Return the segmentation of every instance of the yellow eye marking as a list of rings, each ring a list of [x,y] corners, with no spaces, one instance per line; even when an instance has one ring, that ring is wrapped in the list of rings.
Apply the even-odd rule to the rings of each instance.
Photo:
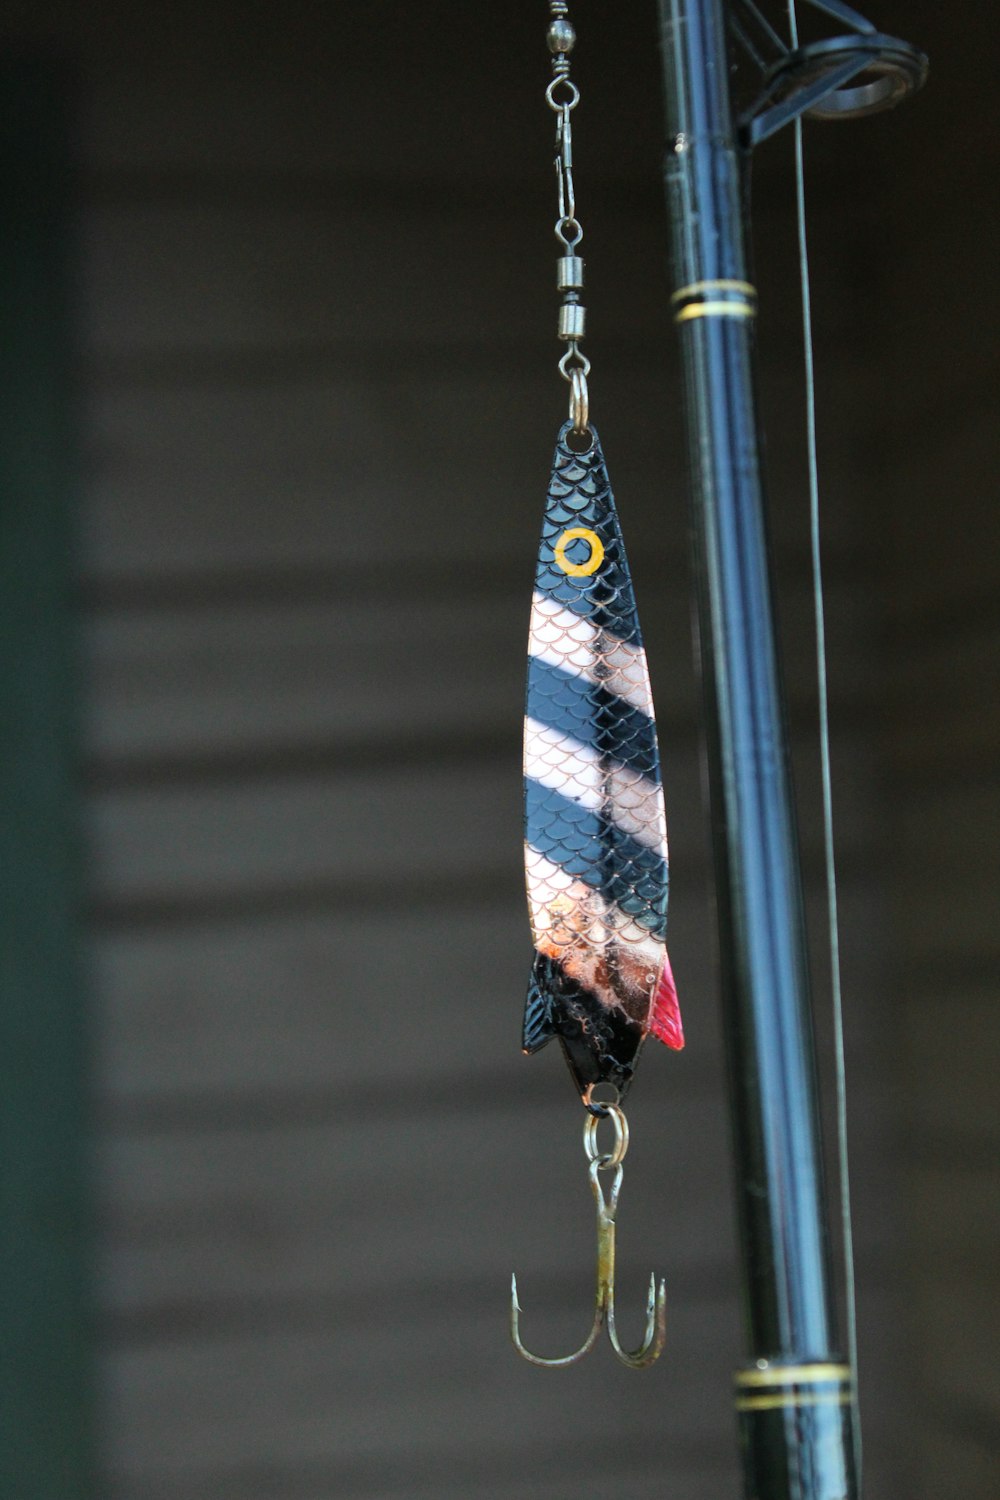
[[[563,532],[556,544],[554,550],[555,562],[563,572],[572,577],[583,577],[592,575],[600,566],[604,558],[605,550],[602,542],[594,531],[584,527],[573,527]],[[584,563],[574,563],[566,557],[566,548],[575,540],[585,540],[590,548],[590,555]]]

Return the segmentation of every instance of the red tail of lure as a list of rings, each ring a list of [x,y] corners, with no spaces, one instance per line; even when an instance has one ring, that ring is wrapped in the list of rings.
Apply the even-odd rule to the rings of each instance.
[[[524,742],[526,879],[535,955],[525,1014],[523,1046],[531,1054],[557,1036],[585,1104],[597,1083],[609,1083],[624,1100],[645,1036],[651,1032],[673,1049],[684,1046],[681,1019],[665,941],[668,888],[666,825],[649,678],[625,550],[600,442],[592,426],[588,451],[573,451],[568,421],[559,435],[543,523],[531,615]]]

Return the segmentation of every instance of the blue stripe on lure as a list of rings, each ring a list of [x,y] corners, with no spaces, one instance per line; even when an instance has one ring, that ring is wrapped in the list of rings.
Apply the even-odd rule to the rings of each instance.
[[[655,777],[659,775],[655,725],[647,715],[607,689],[600,681],[592,681],[550,661],[535,657],[530,662],[531,684],[535,689],[532,698],[538,722],[563,733],[599,752],[614,753],[615,757],[639,773]]]
[[[593,810],[532,778],[525,778],[526,824],[533,830],[528,844],[532,851],[608,896],[663,942],[666,932],[666,912],[659,898],[667,883],[667,868],[661,853],[635,840],[599,810]]]
[[[684,1046],[680,1015],[665,941],[668,883],[666,826],[648,671],[622,537],[601,447],[593,427],[589,451],[577,454],[567,444],[572,425],[567,421],[559,435],[541,534],[530,626],[524,747],[526,880],[535,954],[525,1013],[523,1047],[531,1054],[557,1035],[585,1103],[596,1083],[613,1084],[623,1100],[643,1042],[650,1031],[674,1049]]]

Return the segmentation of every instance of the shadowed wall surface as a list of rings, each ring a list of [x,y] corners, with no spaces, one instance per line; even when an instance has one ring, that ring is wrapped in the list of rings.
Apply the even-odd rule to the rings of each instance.
[[[577,188],[586,237],[592,397],[633,562],[659,717],[672,856],[670,943],[690,1044],[679,1058],[650,1045],[629,1105],[633,1136],[622,1208],[620,1294],[626,1336],[637,1326],[649,1268],[668,1277],[670,1346],[655,1372],[634,1376],[601,1356],[559,1376],[522,1366],[505,1343],[506,1286],[516,1265],[531,1340],[555,1350],[579,1340],[592,1298],[593,1226],[572,1087],[554,1048],[529,1063],[517,1050],[529,948],[520,866],[520,721],[528,602],[538,526],[565,389],[555,372],[554,203],[543,6],[181,4],[6,7],[9,33],[70,51],[82,77],[80,349],[85,447],[78,599],[86,656],[87,917],[99,1051],[95,1080],[102,1493],[116,1500],[562,1499],[588,1485],[689,1500],[739,1491],[729,1379],[742,1354],[690,605],[678,373],[667,309],[655,7],[577,6]],[[992,1494],[1000,1397],[985,1326],[996,1252],[995,959],[997,526],[993,492],[996,295],[979,234],[998,175],[986,94],[987,20],[971,6],[955,36],[933,6],[894,1],[874,17],[932,52],[932,85],[902,112],[851,126],[808,128],[830,649],[860,1311],[861,1379],[871,1494]],[[819,1007],[827,1009],[790,137],[755,162],[757,276],[773,523]],[[982,148],[958,157],[958,118]]]
[[[77,1496],[92,1473],[86,1165],[84,1117],[86,999],[79,964],[80,890],[74,533],[77,493],[72,434],[70,264],[72,87],[66,69],[22,56],[0,56],[0,673],[0,1174],[0,1495],[39,1497]]]

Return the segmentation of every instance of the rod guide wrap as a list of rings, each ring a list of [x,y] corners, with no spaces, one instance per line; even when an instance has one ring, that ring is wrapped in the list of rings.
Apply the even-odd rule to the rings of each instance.
[[[751,318],[756,315],[757,297],[756,289],[750,282],[734,279],[714,279],[699,281],[683,286],[670,297],[674,320],[678,324],[702,317],[715,316],[742,318]]]

